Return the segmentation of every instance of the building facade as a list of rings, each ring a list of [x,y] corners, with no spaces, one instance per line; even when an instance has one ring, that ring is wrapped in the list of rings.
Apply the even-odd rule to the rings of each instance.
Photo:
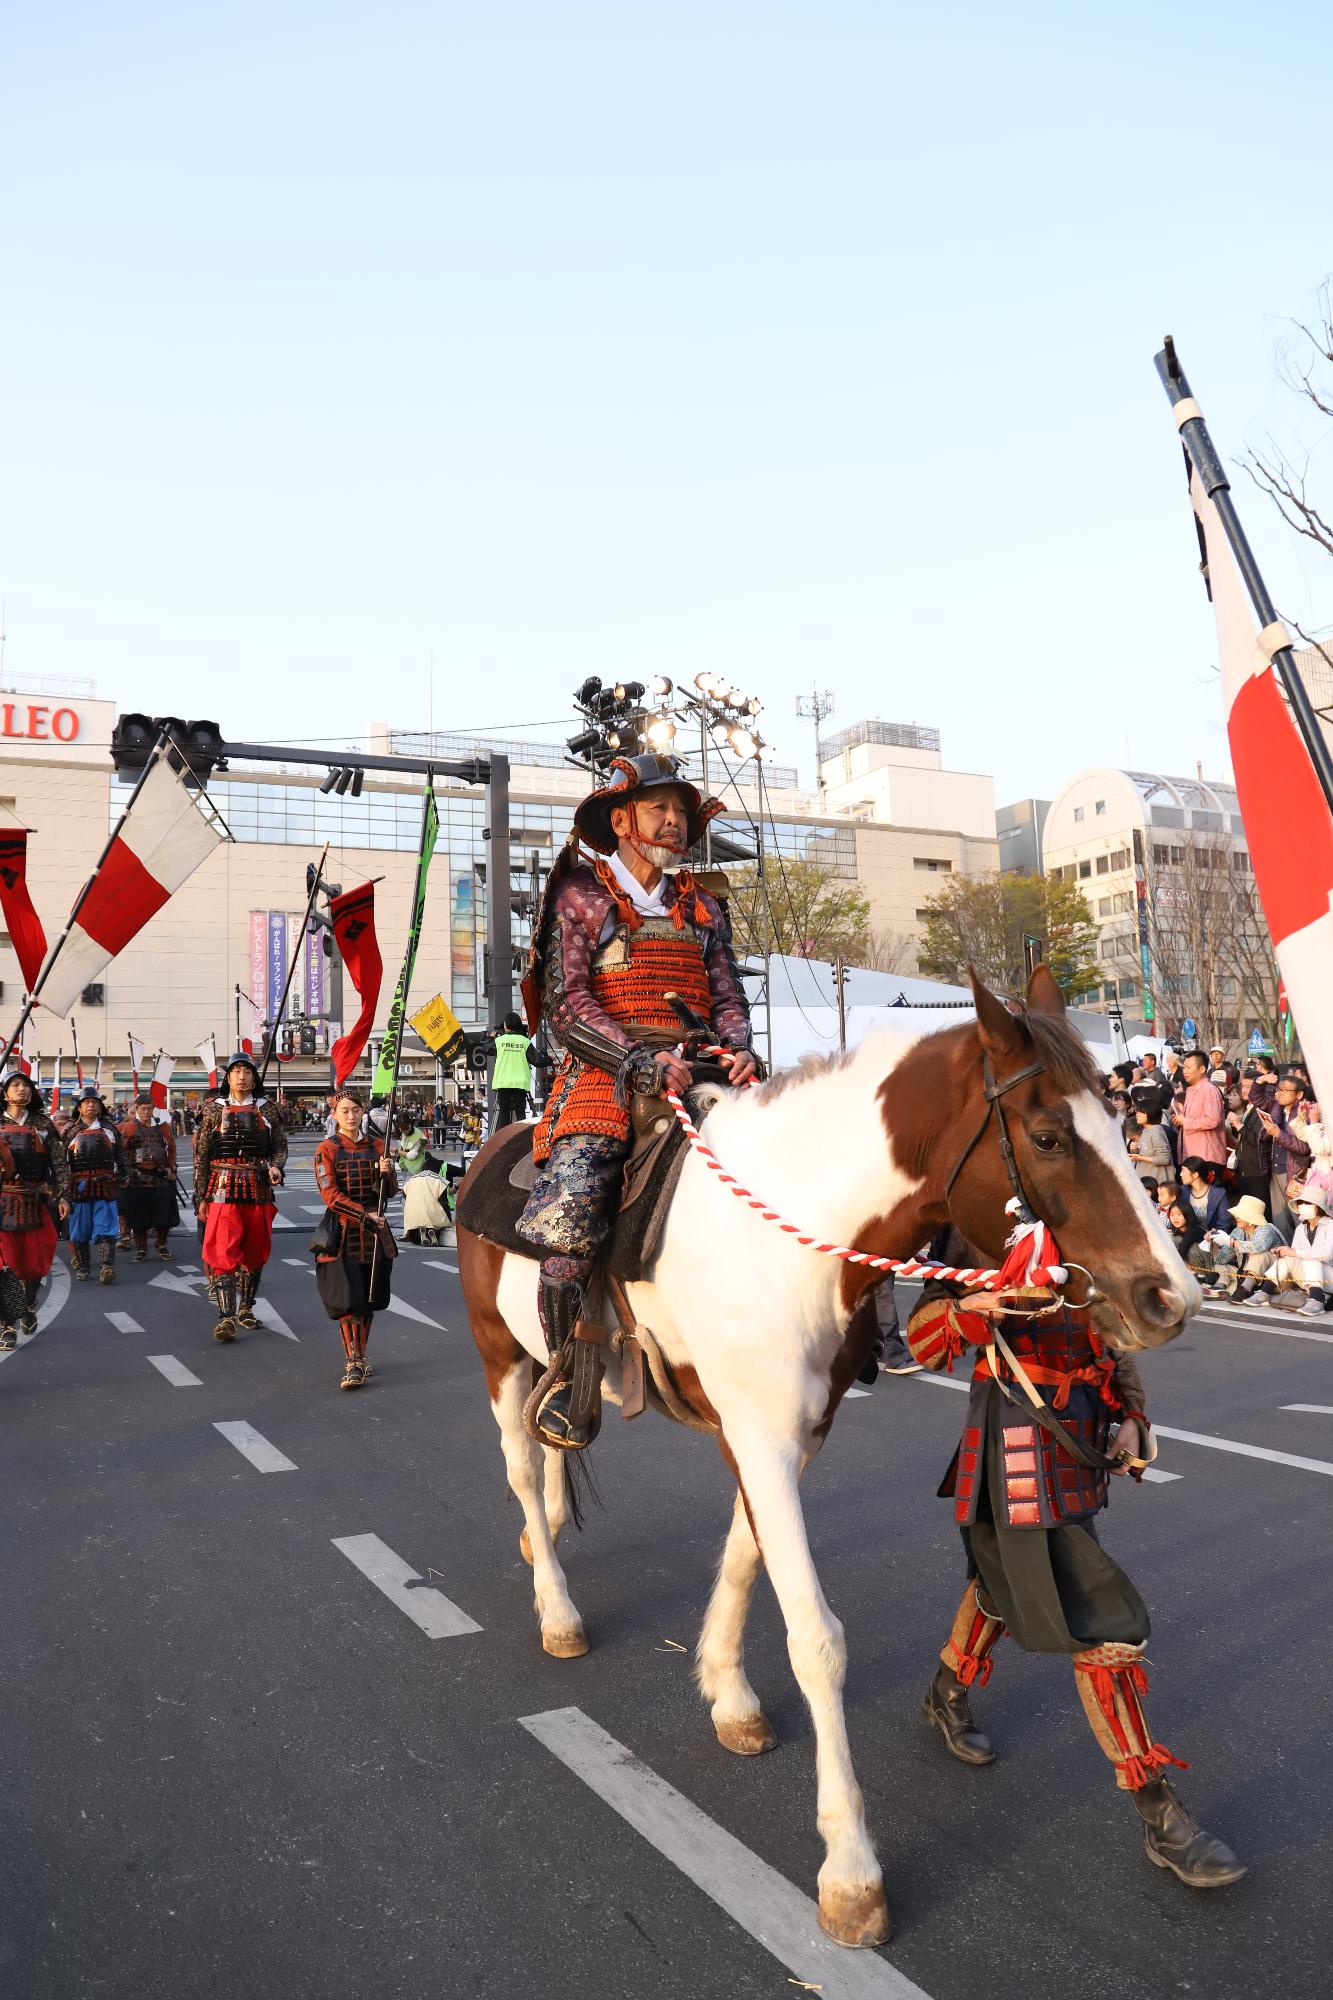
[[[222,1052],[257,1013],[273,1018],[288,956],[299,953],[288,1017],[306,1015],[318,1031],[319,1060],[283,1066],[287,1080],[314,1084],[328,1073],[321,1053],[354,1005],[340,1005],[335,970],[315,940],[300,939],[306,867],[329,841],[326,877],[347,889],[376,877],[377,928],[385,970],[376,1034],[383,1029],[406,939],[421,822],[421,785],[367,771],[359,795],[320,792],[325,765],[303,766],[295,749],[290,765],[234,766],[211,777],[207,792],[233,834],[86,991],[71,1024],[38,1009],[31,1043],[48,1067],[57,1050],[72,1058],[74,1027],[85,1060],[101,1051],[125,1079],[129,1036],[176,1056],[181,1079],[199,1080],[195,1046],[212,1034]],[[924,900],[945,873],[993,870],[997,855],[989,781],[942,771],[937,748],[881,781],[859,766],[820,794],[800,790],[791,771],[765,766],[765,854],[818,862],[835,876],[860,883],[871,904],[871,925],[916,939]],[[119,705],[105,700],[0,694],[0,821],[30,827],[28,884],[50,940],[60,931],[133,787],[113,770],[109,748]],[[443,995],[465,1027],[480,1028],[491,1015],[486,972],[487,799],[483,788],[437,779],[440,833],[432,866],[412,999]],[[496,749],[510,756],[511,903],[516,971],[528,943],[535,899],[590,781],[557,746],[488,742],[376,725],[368,731],[367,753],[461,756]],[[756,852],[760,804],[751,765],[737,768],[711,757],[707,781],[728,807],[713,826],[717,858],[746,860]],[[21,976],[9,938],[0,932],[0,1011],[11,1028],[24,999]],[[875,816],[886,809],[910,814],[905,823]],[[419,1051],[420,1077],[433,1079],[433,1067]]]
[[[1179,1034],[1185,1020],[1194,1019],[1199,1040],[1218,1040],[1230,1051],[1255,1031],[1271,1035],[1276,1021],[1276,970],[1261,913],[1235,787],[1226,783],[1099,767],[1079,772],[1052,801],[1043,836],[1044,872],[1079,884],[1098,925],[1102,991],[1084,1004],[1143,1014],[1165,1034]]]

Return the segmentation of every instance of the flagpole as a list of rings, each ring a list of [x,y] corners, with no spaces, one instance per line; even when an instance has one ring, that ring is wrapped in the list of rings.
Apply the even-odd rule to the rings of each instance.
[[[326,841],[312,882],[305,912],[296,942],[291,954],[281,1001],[270,1027],[270,1034],[262,1055],[259,1071],[259,1082],[262,1090],[265,1073],[276,1043],[299,957],[304,945],[307,930],[322,877],[322,872],[329,850],[330,843]],[[237,1007],[239,1023],[239,985]]]
[[[41,990],[110,852],[125,816],[132,808],[164,745],[171,740],[170,731],[164,727],[160,731],[151,753],[134,787],[121,819],[109,834],[93,870],[85,883],[57,940],[49,950],[32,991],[26,998],[23,1011],[16,1030],[0,1054],[0,1072],[2,1072],[15,1045],[20,1041],[23,1031],[37,1004]]]
[[[392,1081],[385,1111],[384,1160],[389,1161],[397,1099],[402,1045],[407,1019],[409,988],[405,984],[395,1028]],[[433,770],[428,768],[418,855],[417,887],[421,889],[421,865],[424,858],[432,811],[434,807]],[[377,1229],[373,1245],[367,1303],[372,1300],[381,1250],[380,1233]],[[388,1175],[380,1177],[376,1216],[382,1219],[387,1209]],[[412,932],[410,927],[408,953],[413,953]],[[374,1075],[372,1069],[372,1105]]]
[[[1214,505],[1264,633],[1281,623],[1231,498],[1230,485],[1205,421],[1181,367],[1170,335],[1154,359],[1160,380],[1175,413],[1176,424],[1188,458],[1204,490]],[[1329,806],[1333,811],[1333,751],[1323,733],[1300,673],[1289,638],[1270,655],[1289,702],[1295,721]]]
[[[70,1024],[73,1042],[73,1050],[76,1069],[76,1079],[77,1087],[82,1088],[83,1082],[83,1075],[80,1055],[75,1017],[70,1016]]]

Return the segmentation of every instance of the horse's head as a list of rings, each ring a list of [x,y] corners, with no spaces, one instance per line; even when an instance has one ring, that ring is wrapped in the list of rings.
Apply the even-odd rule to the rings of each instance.
[[[1030,978],[1026,1012],[1013,1013],[973,975],[977,1021],[953,1035],[953,1083],[962,1093],[960,1115],[949,1141],[941,1143],[945,1199],[951,1218],[968,1241],[999,1263],[1011,1222],[1004,1209],[1015,1190],[1004,1154],[1005,1136],[1012,1149],[1012,1169],[1029,1207],[1049,1228],[1071,1273],[1070,1302],[1090,1301],[1100,1331],[1114,1346],[1136,1348],[1157,1346],[1175,1337],[1200,1304],[1200,1292],[1151,1209],[1129,1159],[1119,1122],[1108,1115],[1089,1050],[1065,1018],[1065,1000],[1049,969],[1040,965]]]

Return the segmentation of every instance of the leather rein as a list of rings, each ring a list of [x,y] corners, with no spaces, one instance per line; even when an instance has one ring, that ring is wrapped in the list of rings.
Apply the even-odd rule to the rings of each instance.
[[[1037,1218],[1028,1200],[1020,1177],[1002,1100],[1005,1094],[1020,1084],[1046,1071],[1044,1063],[1034,1062],[999,1082],[995,1080],[988,1054],[982,1051],[983,1094],[986,1101],[986,1109],[982,1120],[956,1162],[945,1184],[944,1197],[947,1206],[960,1173],[988,1129],[993,1113],[997,1119],[999,1134],[999,1148],[1014,1198],[1018,1204],[1017,1220],[1020,1224],[1034,1222]]]

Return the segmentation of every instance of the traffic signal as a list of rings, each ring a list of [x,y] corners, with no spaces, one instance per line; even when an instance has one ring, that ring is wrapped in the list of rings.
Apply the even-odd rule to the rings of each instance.
[[[283,1023],[278,1030],[277,1052],[281,1060],[289,1058],[294,1054],[294,1033],[291,1024]]]
[[[113,729],[111,755],[114,767],[120,776],[134,779],[141,775],[163,729],[170,731],[170,760],[174,769],[187,771],[199,786],[205,785],[214,768],[226,769],[223,738],[218,723],[205,719],[189,721],[173,716],[152,717],[142,712],[128,712],[118,717]]]
[[[316,1035],[313,1023],[303,1022],[300,1028],[300,1054],[304,1057],[313,1057],[316,1053]]]

